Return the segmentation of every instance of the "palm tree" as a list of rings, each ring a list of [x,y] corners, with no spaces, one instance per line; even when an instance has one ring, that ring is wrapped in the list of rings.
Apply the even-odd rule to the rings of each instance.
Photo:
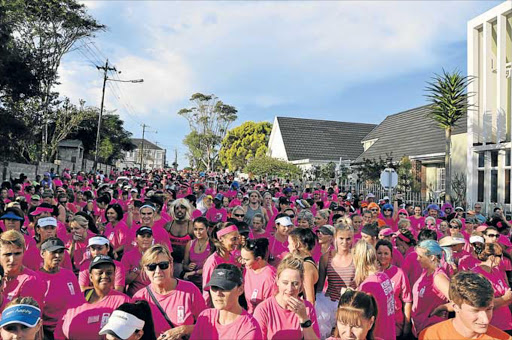
[[[451,163],[450,165],[451,139],[452,133],[458,122],[467,112],[469,108],[467,98],[473,94],[467,94],[467,87],[474,79],[474,77],[468,76],[462,76],[459,71],[447,72],[443,69],[443,75],[435,74],[431,82],[427,82],[427,86],[424,90],[427,92],[426,96],[431,104],[430,112],[428,117],[436,121],[441,128],[445,130],[445,201],[451,201]]]

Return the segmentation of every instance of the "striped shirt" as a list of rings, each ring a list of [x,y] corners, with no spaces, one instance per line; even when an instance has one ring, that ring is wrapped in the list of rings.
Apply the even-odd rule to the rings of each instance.
[[[340,292],[342,288],[355,288],[355,284],[354,280],[355,276],[355,266],[352,260],[350,265],[345,267],[334,267],[332,263],[332,252],[329,252],[329,257],[327,267],[327,280],[328,286],[326,291],[326,295],[330,297],[332,301],[338,301],[341,296]]]

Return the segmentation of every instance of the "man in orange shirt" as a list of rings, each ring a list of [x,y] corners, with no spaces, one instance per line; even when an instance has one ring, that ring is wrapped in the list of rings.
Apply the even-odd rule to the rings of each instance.
[[[448,339],[453,340],[472,339],[491,340],[489,339],[508,340],[512,340],[511,336],[495,327],[489,324],[493,316],[494,300],[494,292],[491,284],[486,278],[479,274],[465,271],[456,274],[451,280],[449,290],[449,297],[453,308],[456,314],[455,318],[451,319],[432,325],[421,332],[419,336],[419,340],[443,340]]]

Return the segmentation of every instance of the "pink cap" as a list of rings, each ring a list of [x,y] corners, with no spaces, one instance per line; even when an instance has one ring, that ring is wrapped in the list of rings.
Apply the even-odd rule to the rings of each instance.
[[[476,230],[476,231],[481,232],[485,231],[487,228],[487,226],[485,225],[481,225],[477,227]]]
[[[394,235],[394,233],[392,229],[390,228],[385,228],[381,230],[380,229],[379,236],[381,236],[385,237]]]

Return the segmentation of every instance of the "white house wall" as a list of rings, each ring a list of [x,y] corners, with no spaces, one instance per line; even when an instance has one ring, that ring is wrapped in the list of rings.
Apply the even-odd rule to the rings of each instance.
[[[271,133],[269,139],[267,155],[273,158],[281,159],[287,161],[288,161],[286,150],[282,136],[279,126],[277,117],[275,117]]]

